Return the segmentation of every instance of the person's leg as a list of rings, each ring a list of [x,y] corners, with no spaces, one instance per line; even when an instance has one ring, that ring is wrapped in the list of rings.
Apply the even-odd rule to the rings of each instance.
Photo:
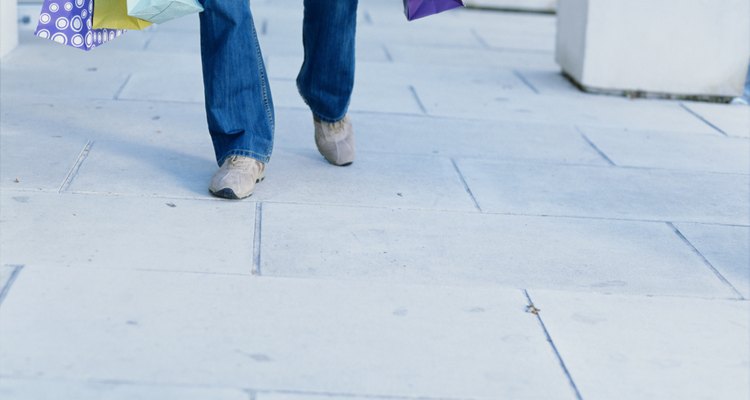
[[[263,163],[269,162],[273,146],[274,110],[268,81],[248,0],[203,0],[204,11],[200,15],[201,49],[206,108],[209,130],[213,143],[217,161],[220,167],[229,156],[251,157]]]
[[[304,50],[304,62],[297,78],[297,85],[300,93],[311,109],[316,118],[325,122],[336,122],[342,120],[347,112],[354,84],[355,52],[355,37],[358,0],[305,0],[303,36]]]

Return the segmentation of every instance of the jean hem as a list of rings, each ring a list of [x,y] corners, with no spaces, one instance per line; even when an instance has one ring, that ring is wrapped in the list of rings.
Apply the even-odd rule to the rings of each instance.
[[[241,149],[234,149],[236,150],[231,150],[226,153],[218,162],[219,166],[223,165],[224,161],[229,157],[234,156],[240,156],[249,157],[266,164],[270,161],[270,155],[262,155],[258,153],[249,150]]]

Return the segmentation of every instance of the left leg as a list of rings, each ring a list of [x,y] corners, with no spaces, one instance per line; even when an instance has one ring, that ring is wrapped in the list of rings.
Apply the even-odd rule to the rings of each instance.
[[[297,85],[300,93],[311,109],[317,119],[327,122],[337,122],[342,120],[347,112],[354,84],[355,52],[355,38],[358,0],[304,0],[304,24],[303,28],[304,62],[297,78]]]

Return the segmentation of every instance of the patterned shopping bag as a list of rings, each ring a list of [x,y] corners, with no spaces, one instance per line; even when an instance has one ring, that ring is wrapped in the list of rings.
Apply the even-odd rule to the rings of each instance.
[[[93,28],[98,29],[102,28],[115,29],[141,30],[151,25],[151,22],[127,15],[127,0],[95,0],[95,4],[93,18]]]
[[[161,23],[194,13],[202,12],[203,8],[199,2],[195,0],[127,0],[128,15],[155,23]],[[229,1],[243,1],[241,0],[226,0]]]
[[[93,0],[44,0],[35,35],[62,44],[88,51],[121,35],[125,31],[109,29],[93,29],[92,24]]]
[[[425,17],[445,11],[455,8],[464,6],[463,1],[461,0],[404,0],[404,8],[406,16],[409,21]]]

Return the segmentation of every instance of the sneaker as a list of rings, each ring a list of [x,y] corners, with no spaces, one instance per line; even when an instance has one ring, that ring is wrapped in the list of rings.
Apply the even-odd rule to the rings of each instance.
[[[227,158],[219,170],[215,173],[210,182],[209,191],[215,196],[230,199],[242,199],[248,197],[252,194],[256,184],[264,179],[265,164],[253,158],[235,155]]]
[[[325,158],[329,162],[334,165],[341,166],[347,166],[353,163],[355,154],[354,137],[353,127],[349,118],[346,115],[342,120],[332,123],[322,121],[314,117],[315,135],[315,140],[318,150]]]

